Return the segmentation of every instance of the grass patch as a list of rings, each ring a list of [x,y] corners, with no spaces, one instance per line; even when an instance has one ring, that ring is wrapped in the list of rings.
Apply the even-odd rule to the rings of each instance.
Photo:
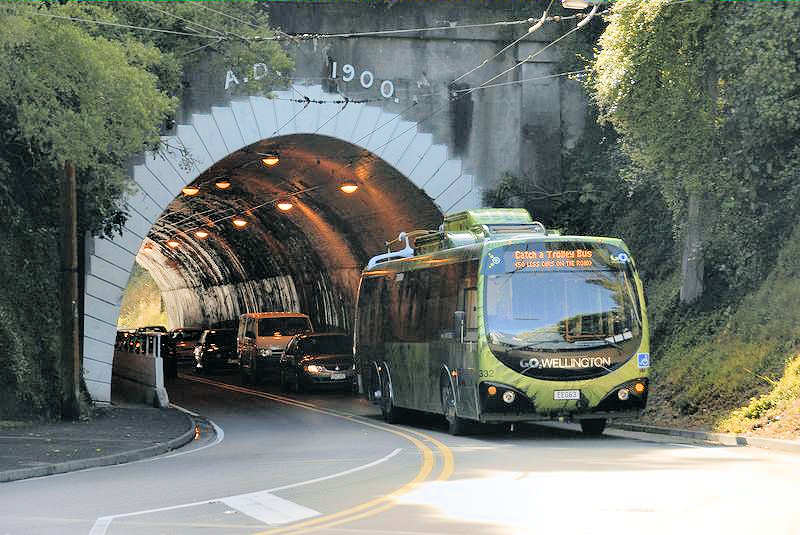
[[[653,290],[654,394],[653,407],[648,409],[648,418],[667,424],[678,418],[678,424],[697,425],[729,431],[744,432],[787,410],[800,399],[799,380],[797,376],[800,342],[800,259],[800,226],[789,239],[782,243],[772,272],[757,289],[744,296],[735,304],[706,311],[683,309],[677,305],[673,281],[667,279]]]
[[[772,390],[760,396],[751,398],[750,403],[745,406],[733,411],[717,425],[717,430],[724,432],[766,434],[773,436],[790,437],[797,437],[800,432],[800,354],[787,363],[783,376],[778,382],[774,382]]]

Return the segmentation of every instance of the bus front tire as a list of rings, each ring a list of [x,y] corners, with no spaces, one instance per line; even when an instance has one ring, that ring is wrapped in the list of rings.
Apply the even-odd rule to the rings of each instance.
[[[286,377],[286,371],[282,369],[280,371],[279,378],[280,390],[285,393],[289,392],[289,384]]]
[[[594,436],[598,436],[602,435],[606,426],[606,419],[601,418],[599,419],[584,419],[580,421],[580,425],[583,433],[587,435]]]
[[[441,385],[441,393],[443,412],[448,424],[448,432],[452,435],[457,436],[467,434],[468,430],[469,422],[457,415],[454,391],[448,380]]]

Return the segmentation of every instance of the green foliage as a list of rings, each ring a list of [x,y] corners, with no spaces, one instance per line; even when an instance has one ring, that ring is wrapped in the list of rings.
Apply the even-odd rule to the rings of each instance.
[[[63,5],[18,2],[0,5],[0,123],[0,213],[4,222],[0,258],[0,415],[52,417],[58,413],[60,394],[58,359],[60,343],[60,188],[65,160],[76,164],[79,201],[79,233],[111,234],[124,223],[123,197],[128,188],[127,168],[134,155],[159,148],[162,126],[174,113],[185,84],[184,74],[189,68],[226,69],[258,62],[267,64],[266,76],[246,86],[248,91],[267,91],[291,69],[291,62],[276,43],[255,38],[270,35],[264,10],[254,3],[222,3],[209,6],[179,3],[143,3],[69,2]],[[131,26],[157,28],[194,35],[144,31]],[[94,24],[86,21],[101,21],[115,25]]]
[[[795,355],[800,344],[800,324],[796,320],[800,312],[800,286],[796,283],[800,276],[800,225],[789,238],[779,244],[781,252],[776,259],[775,268],[756,290],[746,296],[739,303],[704,312],[676,308],[669,312],[668,328],[664,328],[662,334],[666,341],[661,343],[654,370],[662,397],[671,399],[675,408],[683,414],[693,414],[704,409],[716,414],[735,408],[752,396],[770,387],[772,378],[780,377],[787,359]]]
[[[796,38],[800,27],[800,7],[792,5],[761,5],[750,3],[699,3],[678,4],[661,0],[650,2],[621,1],[613,4],[608,26],[600,40],[588,85],[601,109],[601,118],[613,125],[622,137],[624,150],[636,167],[630,172],[649,176],[672,212],[675,236],[682,235],[689,191],[699,193],[702,198],[708,286],[716,298],[735,298],[739,292],[755,286],[770,270],[769,242],[792,231],[784,216],[798,209],[800,153],[794,144],[800,123],[800,79],[795,75],[800,53]]]
[[[160,291],[154,280],[146,270],[135,264],[122,300],[118,322],[118,328],[136,328],[151,325],[162,325],[167,326],[167,318],[162,303]]]

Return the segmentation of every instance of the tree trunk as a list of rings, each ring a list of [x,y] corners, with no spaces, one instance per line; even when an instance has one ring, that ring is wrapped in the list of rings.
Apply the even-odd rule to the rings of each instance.
[[[694,302],[702,295],[703,289],[704,267],[704,255],[702,239],[701,196],[699,192],[690,192],[689,196],[687,226],[681,264],[682,271],[681,278],[680,298],[682,303],[687,304]]]

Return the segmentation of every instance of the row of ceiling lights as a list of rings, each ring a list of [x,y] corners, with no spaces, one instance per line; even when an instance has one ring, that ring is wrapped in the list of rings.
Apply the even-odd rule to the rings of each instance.
[[[279,163],[280,159],[278,153],[269,153],[265,154],[259,154],[261,163],[266,167],[273,167]],[[339,189],[346,194],[351,194],[357,191],[359,187],[354,181],[344,181],[339,185]],[[276,203],[276,207],[283,212],[287,212],[293,208],[293,203],[289,198],[280,200]],[[231,220],[234,227],[240,230],[244,228],[248,225],[248,221],[242,216],[235,216]],[[200,189],[196,186],[190,185],[182,188],[182,193],[186,196],[192,197],[200,194]],[[222,190],[228,190],[231,186],[231,181],[225,178],[220,178],[214,184],[217,189]],[[193,232],[195,237],[202,240],[207,238],[211,233],[203,229],[199,229]],[[180,242],[176,238],[172,238],[166,241],[167,246],[174,249],[180,246]]]

